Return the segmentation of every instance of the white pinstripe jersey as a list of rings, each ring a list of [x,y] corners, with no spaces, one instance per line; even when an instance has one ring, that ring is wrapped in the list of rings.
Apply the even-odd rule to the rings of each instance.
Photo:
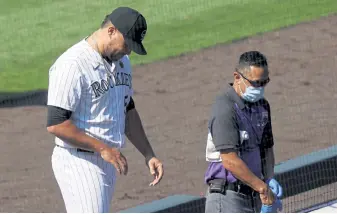
[[[132,81],[132,74],[131,63],[127,55],[117,62],[113,62],[110,66],[84,39],[71,47],[62,54],[49,69],[48,105],[60,107],[72,111],[71,120],[76,126],[87,134],[98,139],[111,146],[119,148],[124,147],[125,141],[125,122],[126,106],[129,102],[130,98],[133,94]],[[56,137],[55,144],[65,147],[74,147]]]

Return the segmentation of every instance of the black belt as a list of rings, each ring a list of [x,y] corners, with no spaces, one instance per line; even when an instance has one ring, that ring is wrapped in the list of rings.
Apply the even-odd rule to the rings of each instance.
[[[77,152],[83,152],[90,153],[95,154],[93,153],[95,152],[86,150],[78,148],[77,149],[76,148]],[[59,147],[64,148],[58,145],[55,146]]]
[[[255,191],[250,187],[240,182],[236,182],[232,183],[227,182],[223,179],[215,179],[209,181],[208,184],[210,188],[209,189],[210,193],[218,193],[225,194],[226,190],[229,190],[246,195],[254,196],[258,193]]]

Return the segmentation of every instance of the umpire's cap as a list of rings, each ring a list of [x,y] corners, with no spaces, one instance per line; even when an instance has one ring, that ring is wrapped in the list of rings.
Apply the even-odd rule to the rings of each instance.
[[[147,29],[147,24],[145,19],[143,15],[138,12],[138,11],[128,7],[119,7],[114,10],[107,17],[116,28],[122,33],[127,44],[131,50],[140,55],[146,55],[147,53],[142,43],[146,33]]]

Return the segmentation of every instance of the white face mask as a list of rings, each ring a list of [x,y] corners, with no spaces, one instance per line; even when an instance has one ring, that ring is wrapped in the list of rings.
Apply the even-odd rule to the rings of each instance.
[[[247,86],[243,80],[244,79],[241,79],[244,84],[246,87],[245,93],[243,93],[240,86],[239,87],[241,94],[242,98],[247,101],[252,103],[256,102],[264,97],[264,87],[255,87],[251,86],[247,87]]]

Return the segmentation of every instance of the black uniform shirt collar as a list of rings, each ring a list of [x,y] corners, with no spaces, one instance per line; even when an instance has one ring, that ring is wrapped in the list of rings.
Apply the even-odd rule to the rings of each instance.
[[[236,103],[237,103],[241,110],[242,109],[246,107],[244,106],[246,106],[244,101],[236,92],[233,87],[233,83],[229,83],[227,89],[227,94],[231,100],[232,100]]]

